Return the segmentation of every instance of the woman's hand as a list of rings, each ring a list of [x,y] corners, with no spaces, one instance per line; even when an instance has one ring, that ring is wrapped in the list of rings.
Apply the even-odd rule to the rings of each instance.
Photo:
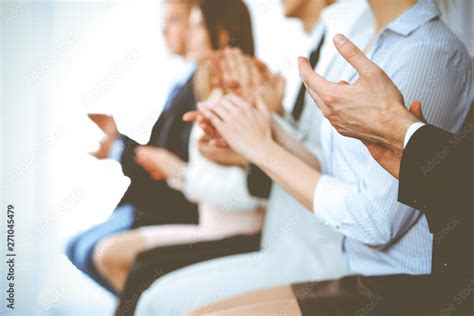
[[[151,177],[157,181],[172,178],[182,178],[187,164],[179,158],[179,157],[165,149],[149,146],[140,146],[135,149],[136,157],[136,162],[149,172]]]
[[[283,106],[283,101],[285,89],[285,83],[286,85],[285,79],[280,75],[278,74],[271,77],[268,81],[264,82],[257,88],[259,92],[262,96],[266,103],[269,111],[273,112],[283,117],[285,113]]]
[[[270,150],[275,143],[272,138],[272,132],[271,128],[272,118],[271,114],[261,96],[257,97],[256,107],[237,95],[228,95],[223,98],[211,108],[202,107],[200,110],[204,117],[209,120],[226,142],[236,151],[252,162],[256,163],[265,160],[265,154],[266,150]]]
[[[213,145],[207,135],[203,135],[199,140],[198,145],[199,152],[205,157],[210,160],[218,164],[225,166],[234,166],[245,167],[247,164],[247,160],[241,155],[236,152],[232,149],[228,147],[222,147]]]
[[[104,133],[104,138],[100,142],[99,148],[95,152],[91,152],[90,155],[91,155],[98,159],[105,159],[108,157],[110,149],[114,141],[119,137],[119,133],[113,116],[104,114],[88,114],[88,116]]]

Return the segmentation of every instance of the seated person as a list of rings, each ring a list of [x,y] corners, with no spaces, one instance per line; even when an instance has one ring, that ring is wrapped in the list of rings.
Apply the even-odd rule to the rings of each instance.
[[[198,140],[202,133],[197,123],[192,129],[189,144],[189,162],[187,163],[178,156],[164,149],[151,146],[142,146],[136,149],[136,161],[157,181],[166,180],[171,187],[181,192],[190,200],[198,204],[199,216],[199,224],[163,225],[146,226],[114,235],[101,241],[94,252],[94,263],[101,276],[112,285],[116,293],[121,293],[129,270],[138,253],[157,247],[184,244],[196,243],[202,241],[215,240],[240,234],[256,234],[260,232],[263,216],[260,200],[249,195],[246,189],[245,159],[234,154],[234,163],[241,166],[222,167],[204,158],[198,150]],[[239,2],[212,9],[206,2],[202,2],[201,11],[197,5],[191,10],[187,44],[189,57],[197,61],[197,73],[194,79],[194,85],[197,99],[213,98],[212,94],[218,94],[223,90],[215,88],[209,91],[208,87],[212,84],[207,70],[210,66],[208,61],[217,50],[226,47],[237,47],[250,56],[254,55],[252,30],[250,17],[244,6]],[[236,10],[243,10],[238,19],[223,18],[234,14]],[[237,43],[228,42],[232,38],[240,38]],[[219,37],[219,42],[210,41]],[[214,26],[207,21],[214,21]]]
[[[323,121],[322,131],[323,151],[321,157],[311,156],[305,148],[293,140],[276,125],[272,123],[272,117],[262,100],[252,104],[237,96],[225,97],[211,108],[199,107],[203,114],[231,147],[263,170],[307,207],[319,221],[344,234],[343,250],[351,272],[368,276],[404,274],[425,275],[431,274],[432,244],[433,237],[429,229],[427,219],[419,210],[397,203],[398,182],[374,161],[363,144],[358,141],[339,135],[327,120]],[[471,102],[469,92],[471,84],[470,60],[465,48],[438,18],[439,14],[434,1],[429,0],[402,2],[394,1],[387,5],[386,1],[372,0],[370,4],[378,25],[372,40],[366,40],[364,45],[360,45],[361,39],[355,36],[358,45],[366,48],[372,60],[385,70],[399,86],[404,99],[409,103],[416,97],[426,101],[424,111],[428,120],[433,124],[452,131],[459,130],[467,114]],[[224,289],[233,288],[232,276],[255,283],[255,275],[249,275],[244,268],[225,264],[219,259],[212,262],[198,264],[167,275],[156,283],[142,296],[137,310],[143,314],[159,311],[179,311],[172,301],[174,296],[185,296],[193,304],[200,299],[208,309]],[[338,79],[354,83],[357,74],[347,66],[347,74]],[[280,271],[283,261],[279,261],[275,271]],[[419,89],[428,84],[433,85],[432,89]],[[198,284],[209,284],[205,289],[199,288]],[[443,73],[442,80],[433,80]]]
[[[271,111],[288,120],[286,127],[292,130],[298,127],[295,133],[305,134],[307,124],[317,119],[315,115],[323,116],[315,111],[304,111],[305,107],[310,103],[311,98],[305,95],[304,85],[302,84],[291,113],[285,114],[282,104],[284,92],[284,79],[279,75],[273,76],[263,63],[244,54],[234,48],[214,55],[209,68],[200,67],[199,77],[212,73],[211,80],[196,80],[196,85],[210,93],[210,83],[217,84],[223,93],[236,93],[252,98],[255,89],[262,93]],[[165,274],[190,264],[229,255],[260,250],[259,236],[246,236],[242,235],[210,242],[200,242],[185,246],[159,247],[140,254],[129,273],[124,291],[121,296],[117,312],[123,315],[132,315],[139,295],[151,282]],[[332,58],[326,58],[319,66],[318,61],[320,56],[330,57],[335,55],[321,52],[333,48],[323,44],[324,34],[338,31],[333,22],[331,28],[325,28],[315,20],[319,17],[321,9],[329,5],[333,1],[308,2],[299,0],[294,2],[283,2],[286,17],[296,17],[303,22],[305,31],[309,34],[311,40],[309,57],[313,66],[318,64],[319,69],[323,69],[332,63]],[[219,148],[208,144],[206,137],[199,140],[199,151],[208,159],[224,166],[246,163],[245,159],[228,148]],[[197,177],[193,177],[194,182],[190,182],[190,176],[198,172],[187,173],[184,179],[195,188],[194,193],[214,203],[222,204],[220,195],[209,188],[205,181],[196,181]],[[337,234],[328,234],[322,238],[327,231],[323,229],[319,236],[329,249],[337,249],[340,238]],[[329,22],[333,12],[354,9],[349,5],[338,3],[330,10],[325,10],[321,19]],[[370,12],[362,6],[361,16],[353,15],[359,26],[371,24]],[[268,198],[272,183],[263,178],[266,184],[264,195],[256,194],[262,198]],[[249,184],[249,178],[247,182],[250,194],[254,194],[252,188],[262,188],[261,183]],[[347,270],[343,266],[334,266],[333,273],[340,269]],[[185,120],[192,120],[193,115],[187,115]],[[351,25],[350,19],[346,19],[346,25]],[[306,14],[304,10],[310,10],[311,15]],[[319,148],[314,143],[312,147]],[[250,165],[248,172],[253,169]],[[320,269],[321,276],[324,269]]]
[[[201,300],[215,297],[213,283],[229,283],[226,287],[219,287],[219,294],[228,296],[249,290],[308,279],[315,280],[326,279],[346,275],[349,271],[343,259],[341,247],[342,236],[317,221],[306,208],[278,185],[274,185],[271,190],[263,229],[261,250],[253,253],[233,256],[201,263],[208,268],[198,273],[205,278],[209,274],[209,286],[201,287],[198,295],[193,294],[185,300],[176,301],[173,295],[179,296],[171,288],[170,297],[165,299],[166,303],[162,304],[155,309],[143,311],[137,310],[137,314],[179,314],[200,304]],[[293,124],[275,115],[284,128],[292,133],[313,151],[317,151],[318,126],[311,123],[317,109],[313,107],[305,107],[295,130]],[[331,19],[332,15],[349,14],[344,21],[352,23],[337,24],[341,29],[350,33],[355,29],[360,30],[362,25],[358,21],[360,17],[370,14],[367,6],[356,7],[351,10],[330,6],[321,13],[322,21],[316,27],[322,34],[326,29],[329,33],[334,24]],[[325,42],[321,50],[321,58],[324,62],[316,67],[325,73],[339,73],[341,67],[333,68],[337,64],[332,54],[328,55]],[[162,284],[172,275],[180,276],[177,285],[185,287],[182,282],[197,282],[194,276],[190,278],[180,274],[181,270],[161,277],[148,291],[153,291],[156,284]],[[245,64],[234,67],[245,74]],[[279,263],[279,269],[274,269],[275,261]],[[248,97],[249,94],[240,92],[239,95]],[[316,18],[320,16],[320,12],[315,12]],[[211,269],[215,266],[221,273]],[[313,47],[317,47],[319,43],[315,42]],[[163,285],[162,290],[169,289]],[[319,36],[320,42],[323,36]]]
[[[470,115],[457,136],[427,124],[422,115],[420,101],[413,101],[409,112],[405,110],[401,93],[385,73],[368,59],[345,37],[338,41],[338,50],[358,71],[360,79],[349,90],[344,87],[347,83],[331,84],[313,73],[307,62],[300,60],[300,71],[312,94],[320,100],[318,104],[335,128],[345,135],[360,139],[380,165],[396,178],[400,178],[399,201],[412,206],[420,205],[428,220],[432,232],[437,232],[450,221],[447,217],[456,217],[459,222],[456,230],[447,235],[443,243],[433,250],[433,267],[432,276],[409,276],[405,275],[374,277],[351,276],[341,280],[315,283],[305,283],[254,292],[221,301],[215,304],[211,308],[193,311],[192,315],[266,315],[284,310],[291,315],[345,315],[368,312],[379,315],[432,315],[436,314],[467,315],[473,310],[473,299],[460,291],[472,280],[473,253],[472,240],[472,200],[469,196],[473,189],[472,168],[472,145],[474,125],[474,112],[472,106]],[[434,169],[427,172],[425,164],[448,145],[449,153]],[[327,94],[339,95],[336,99],[325,102]],[[392,126],[379,123],[389,120]],[[467,247],[460,247],[455,245],[470,243]]]
[[[99,115],[90,115],[96,124],[105,132],[105,138],[101,143],[101,148],[93,155],[99,159],[110,157],[118,161],[121,165],[124,175],[129,177],[131,181],[130,185],[116,208],[108,219],[104,222],[78,234],[69,241],[66,247],[66,254],[70,261],[80,270],[92,278],[105,288],[114,293],[114,289],[99,274],[93,262],[92,257],[98,243],[109,236],[141,226],[176,223],[197,224],[198,220],[197,208],[195,204],[188,201],[182,193],[170,188],[164,180],[156,181],[135,160],[135,149],[141,147],[137,142],[118,132],[115,122],[111,116]],[[153,128],[147,146],[158,147],[173,153],[185,161],[188,159],[188,143],[191,126],[182,122],[181,118],[184,113],[195,108],[196,103],[191,75],[194,71],[194,66],[190,66],[188,72],[181,81],[177,83],[170,93],[163,110]],[[191,0],[166,0],[164,5],[163,30],[167,46],[172,53],[182,57],[186,55],[186,42],[188,19],[191,6]]]

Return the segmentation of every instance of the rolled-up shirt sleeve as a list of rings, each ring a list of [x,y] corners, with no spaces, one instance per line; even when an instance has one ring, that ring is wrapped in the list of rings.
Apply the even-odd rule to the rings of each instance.
[[[346,236],[357,240],[367,245],[374,246],[387,246],[404,234],[416,223],[422,214],[418,211],[397,202],[396,197],[398,182],[388,174],[384,175],[382,170],[376,170],[378,166],[370,166],[371,171],[367,170],[367,174],[370,174],[370,178],[363,178],[356,182],[349,182],[327,175],[323,175],[318,182],[314,192],[313,205],[315,215],[321,222]]]
[[[397,202],[398,181],[382,168],[370,155],[366,149],[356,145],[356,140],[342,141],[337,134],[333,133],[335,140],[342,142],[340,146],[333,145],[346,155],[331,153],[328,162],[329,168],[323,168],[323,174],[316,186],[313,198],[314,215],[324,223],[347,236],[368,245],[379,246],[388,245],[402,237],[418,220],[422,216],[421,212]],[[415,99],[423,100],[423,113],[429,123],[454,132],[460,128],[469,109],[466,90],[471,88],[471,72],[462,70],[471,67],[470,62],[459,53],[446,54],[446,50],[421,43],[409,46],[410,50],[404,50],[399,53],[405,55],[407,62],[393,70],[392,79],[402,92],[407,105]],[[428,87],[424,86],[425,81],[429,83]],[[411,76],[414,72],[418,76]],[[452,85],[445,84],[452,81]]]

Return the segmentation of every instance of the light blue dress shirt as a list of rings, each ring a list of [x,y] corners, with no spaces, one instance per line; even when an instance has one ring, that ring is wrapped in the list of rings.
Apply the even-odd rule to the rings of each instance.
[[[317,185],[314,196],[314,211],[317,218],[334,229],[344,234],[343,251],[351,272],[367,275],[408,274],[427,274],[431,272],[432,238],[425,216],[419,211],[397,202],[398,181],[380,167],[360,141],[339,135],[325,118],[321,132],[323,153],[321,161],[323,175]],[[421,100],[423,112],[429,123],[453,132],[458,131],[466,117],[473,98],[471,62],[466,49],[460,41],[439,19],[439,12],[433,0],[421,0],[389,25],[382,31],[368,56],[385,71],[400,89],[408,106],[415,99]],[[354,70],[348,66],[348,82],[355,82],[357,75]]]

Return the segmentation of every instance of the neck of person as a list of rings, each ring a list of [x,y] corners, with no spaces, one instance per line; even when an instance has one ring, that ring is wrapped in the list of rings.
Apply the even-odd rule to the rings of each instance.
[[[416,4],[417,0],[368,0],[375,19],[375,34],[380,33],[386,26],[397,18],[405,11],[415,4]]]
[[[301,9],[299,14],[298,19],[302,22],[304,30],[309,35],[318,21],[320,17],[321,11],[329,5],[323,1],[307,1],[307,4]]]

